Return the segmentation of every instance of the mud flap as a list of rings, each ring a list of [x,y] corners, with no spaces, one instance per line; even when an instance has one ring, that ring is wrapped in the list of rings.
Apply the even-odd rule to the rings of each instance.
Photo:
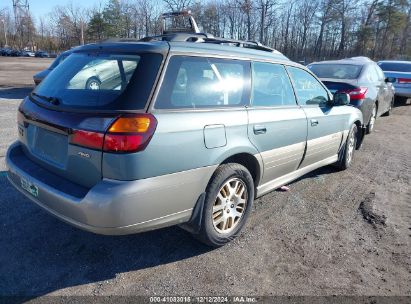
[[[367,127],[363,125],[361,125],[361,126],[358,131],[359,131],[358,134],[357,142],[356,146],[356,150],[359,150],[362,146],[365,136]]]
[[[205,198],[206,193],[204,191],[199,197],[196,203],[189,221],[183,224],[179,225],[181,228],[193,234],[198,234],[201,228],[202,219],[203,215],[203,211]]]

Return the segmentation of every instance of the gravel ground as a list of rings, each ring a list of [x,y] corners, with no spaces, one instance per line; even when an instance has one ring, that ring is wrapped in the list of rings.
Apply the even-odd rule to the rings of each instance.
[[[24,73],[26,78],[49,63],[33,59],[23,61],[26,71],[0,73],[0,137],[0,295],[25,295],[36,298],[46,295],[274,295],[411,295],[411,135],[411,105],[402,105],[395,108],[391,116],[379,118],[376,123],[375,132],[367,137],[362,148],[356,155],[353,167],[341,172],[332,167],[326,167],[309,174],[289,185],[290,192],[272,192],[257,200],[245,231],[238,239],[222,248],[212,250],[195,241],[188,233],[176,227],[136,235],[115,237],[96,235],[78,230],[61,222],[34,205],[10,186],[5,177],[4,157],[7,146],[16,138],[15,117],[19,101],[30,89],[30,82],[13,83]],[[20,86],[16,89],[4,88],[8,86]],[[0,70],[4,69],[3,61],[0,60]]]

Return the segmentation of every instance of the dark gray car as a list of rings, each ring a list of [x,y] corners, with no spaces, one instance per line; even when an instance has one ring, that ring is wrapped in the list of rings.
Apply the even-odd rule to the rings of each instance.
[[[72,50],[68,50],[68,51],[63,52],[58,56],[56,58],[48,68],[34,75],[33,78],[35,85],[38,85],[48,74],[62,62],[72,53]]]
[[[394,90],[390,80],[385,77],[383,72],[375,62],[365,57],[354,57],[346,59],[329,61],[316,62],[308,65],[309,69],[316,74],[332,93],[343,92],[349,94],[351,100],[350,104],[358,108],[362,111],[367,128],[367,133],[371,133],[374,127],[375,121],[378,117],[384,114],[389,115],[393,106],[394,98]]]
[[[177,34],[148,38],[144,41],[110,42],[79,47],[46,78],[21,104],[18,111],[18,139],[7,151],[8,178],[15,187],[34,202],[60,219],[82,229],[103,234],[128,234],[178,224],[206,243],[215,246],[223,245],[239,234],[251,211],[253,200],[319,167],[334,164],[343,169],[351,166],[355,150],[360,147],[363,137],[363,119],[360,110],[346,105],[350,100],[347,94],[332,95],[320,81],[306,68],[289,60],[279,52],[256,43],[215,38],[204,34]],[[102,77],[99,87],[87,87],[87,77],[76,77],[94,66],[96,75],[110,71],[110,77]]]

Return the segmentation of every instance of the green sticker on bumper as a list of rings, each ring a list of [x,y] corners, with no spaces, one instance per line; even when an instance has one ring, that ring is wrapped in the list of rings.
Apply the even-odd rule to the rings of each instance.
[[[38,197],[38,187],[28,181],[23,178],[21,178],[21,187],[35,197]]]

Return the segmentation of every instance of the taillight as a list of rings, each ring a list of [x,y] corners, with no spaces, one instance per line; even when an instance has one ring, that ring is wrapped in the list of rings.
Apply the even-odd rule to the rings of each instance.
[[[405,78],[398,78],[398,83],[401,84],[407,84],[411,83],[411,79]]]
[[[343,93],[349,94],[350,98],[350,100],[358,100],[365,99],[368,88],[364,87],[360,87],[360,88],[341,90],[338,92]]]
[[[113,122],[106,133],[81,130],[74,130],[69,143],[89,148],[108,152],[127,153],[141,151],[145,149],[154,133],[157,125],[157,121],[153,115],[149,114],[136,114],[134,115],[120,116]]]
[[[144,150],[148,144],[155,131],[157,124],[157,122],[154,116],[150,114],[137,114],[130,116],[122,116],[118,118],[113,122],[105,136],[103,150],[107,152],[135,152]]]
[[[70,143],[81,146],[93,149],[101,150],[103,146],[104,138],[104,133],[80,130],[74,130],[72,135],[71,138]]]

